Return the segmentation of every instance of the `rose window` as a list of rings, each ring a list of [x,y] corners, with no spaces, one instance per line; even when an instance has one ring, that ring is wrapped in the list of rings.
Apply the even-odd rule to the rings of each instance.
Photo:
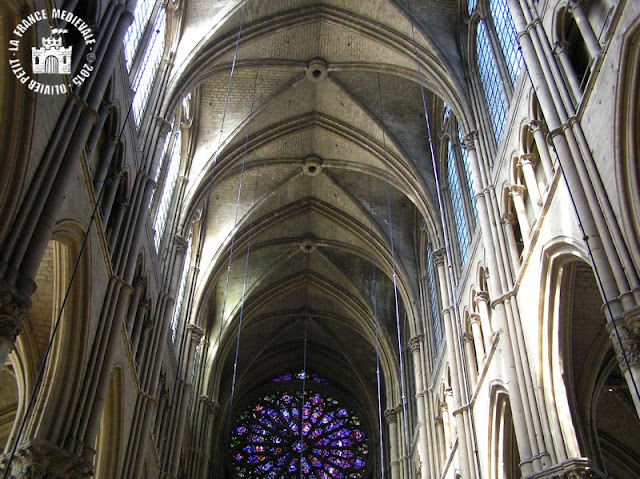
[[[315,479],[360,479],[365,471],[368,449],[365,434],[356,415],[331,395],[313,390],[313,383],[324,384],[329,382],[318,377],[306,377],[309,387],[304,396],[304,406],[301,413],[300,405],[302,401],[301,381],[289,382],[291,377],[286,375],[271,382],[283,386],[277,392],[265,394],[240,414],[232,430],[230,442],[232,468],[239,479],[276,479],[301,477]],[[295,378],[302,379],[299,373]]]

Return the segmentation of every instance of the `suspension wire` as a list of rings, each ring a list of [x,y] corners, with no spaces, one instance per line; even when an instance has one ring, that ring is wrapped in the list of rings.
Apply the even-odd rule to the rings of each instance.
[[[403,414],[403,431],[405,450],[405,465],[407,477],[411,477],[411,463],[409,459],[410,449],[410,443],[408,421],[408,412],[406,398],[405,369],[400,317],[395,252],[389,182],[388,160],[386,144],[386,129],[383,124],[382,128],[383,146],[383,153],[385,168],[385,183],[388,217],[391,253],[392,265],[392,272],[396,326],[400,375],[401,397],[401,406]],[[380,77],[379,72],[377,76],[380,107],[380,119],[383,123],[383,108]]]
[[[200,261],[207,220],[217,163],[218,158],[220,151],[226,116],[235,69],[241,36],[243,29],[245,16],[248,0],[244,0],[238,32],[236,38],[234,51],[226,93],[218,138],[216,148],[212,158],[211,176],[207,187],[202,214],[203,224],[200,229],[198,241],[198,252],[196,252],[196,264]],[[169,441],[164,441],[163,447],[159,459],[159,478],[162,476],[167,445]],[[176,356],[176,371],[174,377],[174,384],[177,384],[180,372],[181,358]],[[174,386],[169,410],[172,412],[177,393],[177,389]],[[184,346],[186,339],[186,328],[183,328],[180,344]],[[227,292],[225,288],[225,303]],[[233,233],[235,236],[235,222]],[[183,260],[188,262],[188,257]],[[222,328],[222,317],[221,319],[221,330]]]
[[[379,436],[380,456],[380,465],[381,479],[385,479],[384,454],[383,421],[381,380],[380,363],[380,324],[377,307],[377,295],[376,266],[374,249],[373,212],[372,206],[373,202],[371,188],[371,174],[368,178],[370,230],[371,256],[372,274],[372,300],[375,328],[376,371],[377,395],[378,421]]]
[[[304,460],[305,443],[304,442],[304,415],[306,390],[307,366],[308,344],[308,332],[309,310],[309,302],[310,298],[309,289],[310,278],[308,278],[306,283],[305,300],[304,328],[303,351],[302,389],[301,395],[300,414],[300,460],[299,469],[300,473],[299,478],[303,479],[303,469],[302,465]],[[307,273],[309,273],[310,263],[310,250],[307,248]]]
[[[8,479],[10,469],[23,433],[41,381],[43,377],[47,361],[49,357],[63,313],[65,307],[70,294],[72,285],[79,268],[83,253],[86,247],[92,226],[95,221],[103,194],[107,186],[107,182],[105,179],[95,200],[95,204],[89,218],[89,222],[78,251],[65,292],[65,293],[52,328],[50,338],[38,371],[34,385],[26,407],[7,462],[3,476],[3,479]],[[120,142],[127,124],[132,112],[132,108],[133,104],[131,104],[117,138],[116,145]],[[113,153],[111,159],[117,154],[116,149]]]
[[[243,284],[240,302],[240,307],[233,368],[232,380],[230,396],[230,402],[228,410],[226,438],[224,444],[228,444],[230,435],[237,374],[242,325],[244,317],[244,312],[246,289],[250,255],[253,229],[254,211],[257,195],[259,172],[259,167],[256,173],[249,225],[248,241],[243,277]],[[256,66],[256,72],[254,80],[253,95],[246,136],[241,171],[241,178],[244,174],[248,147],[254,110],[255,99],[259,69]],[[238,205],[240,197],[240,190],[238,193]]]
[[[578,210],[576,201],[566,176],[564,167],[557,150],[554,137],[548,132],[547,137],[554,151],[555,156],[573,208],[582,237],[584,243],[589,257],[591,261],[592,267],[597,284],[604,302],[605,309],[608,314],[611,323],[626,367],[635,393],[640,403],[640,389],[635,378],[632,373],[630,361],[622,343],[622,338],[611,307],[610,301],[605,290],[602,278],[595,260],[592,249],[589,242],[589,237],[586,231],[580,214]],[[525,61],[523,63],[533,90],[536,91],[529,69]],[[518,49],[522,52],[520,45]]]
[[[468,371],[466,367],[467,361],[462,335],[462,330],[458,298],[451,251],[451,245],[446,221],[443,197],[432,134],[426,99],[422,70],[419,59],[414,23],[409,0],[407,1],[408,14],[410,21],[414,53],[418,74],[426,128],[428,137],[428,141],[437,194],[440,217],[447,260],[447,269],[452,303],[459,349],[463,363],[461,367],[464,384],[464,398],[469,416],[469,422],[471,430],[471,437],[478,478],[481,478],[481,470],[477,444],[477,434],[475,424],[473,408],[470,407]]]

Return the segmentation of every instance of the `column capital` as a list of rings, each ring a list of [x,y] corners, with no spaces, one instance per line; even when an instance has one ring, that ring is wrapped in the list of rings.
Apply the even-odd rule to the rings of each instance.
[[[560,54],[568,52],[569,50],[570,45],[567,41],[559,40],[560,41],[556,41],[553,47],[553,52],[556,54]]]
[[[220,408],[220,404],[216,401],[211,399],[205,395],[199,395],[199,401],[203,403],[207,414],[215,417],[217,415]]]
[[[138,307],[146,311],[149,311],[151,307],[151,300],[150,298],[146,298],[139,301],[139,303]]]
[[[31,300],[27,297],[5,283],[3,281],[0,285],[0,339],[9,343],[13,347],[22,325],[27,316],[27,312],[31,306]]]
[[[512,197],[514,197],[518,196],[523,197],[526,190],[525,186],[516,184],[515,185],[511,185],[509,189],[509,192]]]
[[[93,476],[93,463],[85,459],[46,441],[28,440],[19,447],[10,465],[10,477],[18,479],[36,478],[59,479],[84,479]],[[4,470],[7,466],[9,458],[5,455],[0,462],[0,470]]]
[[[180,235],[175,235],[174,238],[174,243],[176,246],[176,248],[179,253],[183,253],[186,251],[188,243],[187,239]]]
[[[535,131],[543,130],[545,123],[544,121],[540,120],[531,120],[528,125],[529,130],[533,133],[537,132]]]
[[[384,411],[384,415],[385,419],[388,424],[392,424],[397,422],[397,418],[400,407],[396,407],[394,408],[390,408]]]
[[[536,163],[538,159],[538,155],[533,154],[529,153],[524,154],[520,155],[517,164],[518,166],[522,167],[525,165],[530,165],[535,166]]]
[[[624,319],[615,319],[615,329],[613,322],[608,322],[607,327],[621,370],[625,371],[631,368],[640,366],[640,335],[638,331],[628,327]]]
[[[503,224],[507,225],[511,225],[515,224],[516,219],[514,214],[510,213],[504,213],[502,216],[501,220]]]
[[[410,348],[412,352],[415,352],[420,350],[421,346],[421,344],[424,340],[424,336],[422,335],[418,335],[413,337],[410,339]]]
[[[159,129],[159,134],[164,135],[171,131],[171,123],[164,118],[163,118],[159,116],[157,117],[156,118],[156,123]]]
[[[472,130],[474,131],[471,131],[466,135],[462,138],[462,146],[463,146],[465,150],[470,151],[477,149],[476,148],[475,142],[478,137],[478,133],[476,130]]]
[[[475,301],[476,303],[482,301],[489,302],[489,293],[486,291],[478,291],[475,296]]]
[[[462,334],[463,340],[466,343],[470,343],[474,341],[474,339],[473,334],[467,331]]]
[[[437,268],[444,265],[445,261],[446,252],[444,248],[440,248],[432,253],[432,255],[433,265]]]
[[[198,326],[192,323],[187,326],[187,330],[191,335],[191,339],[196,342],[200,342],[200,341],[204,335],[204,331]]]
[[[469,316],[469,320],[472,325],[475,324],[480,324],[481,322],[481,318],[480,314],[476,313],[470,313]]]

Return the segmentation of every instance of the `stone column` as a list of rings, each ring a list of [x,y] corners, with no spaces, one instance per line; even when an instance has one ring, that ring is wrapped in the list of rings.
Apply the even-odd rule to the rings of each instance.
[[[525,186],[520,185],[512,185],[510,188],[510,193],[520,228],[525,249],[529,247],[530,243],[530,230],[531,226],[527,214],[524,199]]]
[[[418,415],[419,427],[419,438],[418,449],[421,461],[428,461],[427,446],[428,442],[425,398],[423,372],[421,367],[422,363],[422,344],[424,340],[424,335],[418,335],[410,338],[410,348],[413,354],[414,373],[415,377],[416,399],[416,406]]]
[[[569,5],[569,11],[572,15],[584,40],[588,50],[593,59],[601,54],[601,47],[585,12],[582,6],[582,0],[570,0]]]
[[[509,382],[513,418],[521,460],[521,471],[524,476],[533,472],[532,458],[533,454],[529,437],[528,425],[522,400],[520,396],[521,388],[515,369],[515,361],[512,344],[510,339],[506,333],[503,337],[503,357],[507,381]],[[489,289],[493,296],[499,297],[503,294],[502,279],[499,272],[505,270],[506,263],[498,258],[501,245],[499,231],[494,229],[497,212],[491,218],[488,203],[493,199],[490,195],[492,190],[487,189],[485,194],[479,194],[477,203],[480,223],[483,231],[482,239],[486,257],[487,268],[492,273],[487,277]],[[476,132],[471,132],[465,138],[465,145],[469,153],[469,164],[474,183],[482,185],[482,171],[475,147]],[[492,328],[508,332],[505,304],[499,300],[495,305],[492,320]],[[496,237],[491,237],[495,230]],[[510,4],[516,0],[509,0]],[[513,231],[511,232],[513,245]]]
[[[483,333],[484,329],[481,324],[481,318],[480,314],[475,313],[471,313],[470,318],[471,330],[474,341],[474,345],[476,358],[479,366],[485,362],[486,356]]]
[[[389,460],[391,472],[391,479],[401,479],[400,456],[400,449],[398,439],[398,435],[397,418],[398,408],[394,408],[392,409],[387,409],[384,413],[385,420],[389,426],[389,446],[390,456]],[[383,463],[381,467],[386,467]]]
[[[534,155],[528,154],[522,154],[518,161],[517,166],[521,168],[524,178],[526,187],[534,209],[536,217],[538,217],[540,213],[542,204],[542,200],[536,177],[534,168],[536,159]]]
[[[142,293],[146,285],[147,281],[145,277],[139,277],[134,280],[133,285],[133,292],[130,298],[129,304],[126,316],[126,323],[127,329],[130,339],[135,324],[138,311],[138,307]]]
[[[529,124],[529,128],[533,135],[544,171],[548,186],[551,182],[554,174],[553,167],[553,163],[542,127],[543,126],[543,122],[539,120],[532,120]]]
[[[512,267],[514,268],[514,272],[518,270],[520,266],[520,252],[518,251],[517,244],[514,231],[514,226],[516,219],[514,214],[508,213],[503,214],[501,219],[507,239],[509,251],[511,256]]]
[[[567,42],[563,41],[558,41],[554,46],[553,51],[558,58],[569,84],[570,89],[575,101],[578,102],[582,97],[582,89],[581,80],[578,78],[573,65],[569,57],[568,50],[569,46]]]
[[[444,421],[441,413],[440,415],[435,417],[436,431],[438,442],[438,448],[440,455],[440,462],[439,466],[446,461],[447,456],[446,447],[446,441],[444,429]],[[438,471],[440,471],[442,467],[438,467]],[[442,413],[442,411],[439,412]]]
[[[463,478],[471,477],[472,464],[467,445],[467,425],[468,417],[463,410],[467,409],[463,393],[465,389],[464,380],[460,376],[464,374],[460,348],[458,343],[455,313],[450,294],[450,285],[446,271],[445,258],[445,251],[441,249],[433,253],[434,266],[437,272],[443,309],[442,316],[446,342],[447,359],[450,367],[451,383],[451,398],[453,403],[450,408],[455,422],[455,429],[458,439],[458,464]]]
[[[475,299],[476,307],[478,313],[484,341],[484,349],[486,354],[487,350],[491,348],[493,335],[494,331],[490,315],[489,304],[489,294],[485,291],[480,291],[476,293]]]
[[[478,366],[481,359],[477,359],[477,355],[475,349],[474,338],[471,332],[463,332],[463,340],[465,348],[467,361],[468,365],[469,376],[471,380],[471,395],[474,392],[477,385],[478,375],[479,370]]]

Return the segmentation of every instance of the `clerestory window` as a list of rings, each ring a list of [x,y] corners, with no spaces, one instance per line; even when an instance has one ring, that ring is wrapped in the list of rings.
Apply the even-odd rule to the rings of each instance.
[[[157,187],[156,191],[161,190],[162,192],[159,200],[153,227],[154,232],[154,242],[157,252],[159,250],[164,233],[173,196],[177,182],[180,166],[181,147],[182,141],[181,130],[178,128],[168,160],[163,185]]]
[[[153,11],[156,0],[139,0],[134,11],[134,18],[131,25],[127,31],[124,38],[124,56],[127,69],[130,72],[132,68],[136,54],[138,50]]]
[[[480,13],[475,16],[475,41],[476,63],[495,140],[498,144],[503,135],[508,108],[518,76],[523,66],[523,59],[518,45],[516,31],[506,0],[488,0],[487,4],[478,6]],[[484,9],[486,18],[480,18]]]
[[[155,20],[152,33],[132,85],[134,92],[132,111],[136,125],[139,127],[148,103],[156,76],[160,66],[164,51],[166,36],[166,12],[163,7],[159,12]]]
[[[180,318],[184,301],[190,265],[191,240],[189,239],[183,262],[178,292],[175,303],[174,310],[170,326],[170,335],[171,343],[175,345],[177,335],[179,318]]]

